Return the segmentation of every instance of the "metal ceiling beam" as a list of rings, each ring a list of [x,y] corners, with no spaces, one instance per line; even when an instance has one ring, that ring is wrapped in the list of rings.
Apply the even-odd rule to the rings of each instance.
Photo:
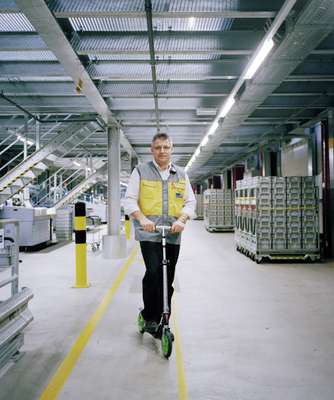
[[[208,55],[217,55],[240,56],[247,56],[251,55],[254,51],[247,49],[211,49],[213,50],[205,49],[170,49],[162,50],[156,49],[155,54],[160,57],[161,56],[172,56],[185,55],[189,56]],[[148,50],[142,49],[133,49],[135,50],[125,48],[118,50],[103,50],[96,48],[98,49],[86,50],[78,50],[76,54],[83,55],[90,55],[103,56],[108,54],[112,54],[113,56],[124,55],[147,55],[149,54]]]
[[[26,63],[22,62],[18,63],[11,62],[11,68],[3,68],[8,72],[4,75],[12,75],[11,79],[15,79],[15,75],[20,75],[20,71],[23,75],[19,77],[16,76],[17,80],[16,83],[20,82],[44,82],[48,83],[53,82],[72,82],[71,78],[67,76],[59,76],[60,70],[55,62],[34,62]],[[202,82],[218,85],[217,84],[230,82],[240,77],[236,75],[229,75],[222,77],[216,75],[213,82],[212,76],[203,76],[197,79],[190,77],[187,79],[183,77],[178,79],[173,77],[170,79],[159,79],[158,84],[178,84],[183,83],[188,84],[193,83],[198,84]],[[282,82],[334,82],[334,75],[308,75],[291,75],[285,78]],[[55,75],[51,75],[39,76],[30,72],[19,66],[15,70],[15,65],[20,64],[24,64],[31,67],[41,63],[41,68],[43,68],[42,64],[50,64],[56,71]],[[118,84],[123,83],[136,83],[140,84],[147,83],[151,83],[151,81],[145,78],[137,79],[116,78],[118,79],[106,79],[106,84],[110,81],[117,82]],[[3,72],[2,71],[0,78],[0,82],[4,82],[8,83],[8,76],[2,76]],[[9,62],[3,63],[0,62],[0,67],[9,64]],[[47,70],[45,67],[45,71],[52,72]]]
[[[310,54],[323,55],[334,55],[334,49],[315,49],[317,50],[313,50]]]
[[[103,110],[102,104],[98,103],[94,105],[92,99],[86,94],[92,91],[88,84],[86,87],[85,75],[89,78],[91,83],[95,88],[99,95],[99,99],[103,100],[101,95],[92,81],[92,79],[116,82],[148,82],[151,74],[148,68],[144,69],[140,66],[127,71],[126,67],[117,64],[117,68],[111,63],[104,64],[90,65],[84,73],[75,73],[67,68],[64,63],[60,64],[57,62],[39,62],[0,62],[0,74],[2,77],[15,78],[25,77],[27,79],[38,77],[46,79],[49,77],[60,77],[77,76],[76,85],[81,78],[83,86],[80,92],[86,95],[88,100],[99,110]],[[224,79],[229,80],[238,78],[236,69],[230,63],[225,66],[212,70],[206,65],[202,72],[200,66],[194,66],[192,70],[187,64],[183,70],[181,67],[174,69],[167,67],[160,72],[161,77],[168,82],[168,77],[173,76],[173,82],[191,80],[200,81],[216,79]],[[105,110],[104,115],[108,115]],[[162,83],[159,79],[158,83]]]
[[[23,84],[21,88],[16,84],[14,93],[9,90],[13,90],[13,86],[5,84],[1,86],[6,94],[11,97],[56,97],[60,98],[65,97],[71,97],[74,99],[85,95],[81,94],[76,94],[74,88],[73,83],[67,87],[56,84],[52,86],[43,88],[44,87],[39,88],[36,84],[31,86],[30,88]],[[161,99],[166,98],[170,99],[177,98],[194,98],[217,97],[221,98],[228,96],[229,92],[221,92],[211,93],[207,92],[191,93],[165,93],[162,91],[158,91],[158,95]],[[289,92],[273,93],[268,96],[270,97],[285,98],[298,97],[317,97],[322,95],[324,93],[319,91],[320,92]],[[104,98],[121,99],[138,99],[153,98],[151,93],[144,94],[135,93],[131,94],[109,93],[111,94],[101,92]],[[334,92],[326,92],[327,96],[334,96]]]
[[[47,6],[44,0],[17,0],[16,4],[25,15],[34,27],[48,47],[55,55],[64,68],[66,72],[73,80],[79,89],[86,97],[94,109],[102,118],[106,124],[121,126],[112,114],[103,98],[98,90],[73,49],[52,13]],[[130,151],[128,152],[133,152],[132,147],[126,137],[122,134],[121,144]]]
[[[263,35],[263,31],[223,31],[221,32],[154,32],[154,41],[155,53],[164,55],[169,54],[220,54],[225,53],[245,55],[254,50],[257,43]],[[149,54],[149,48],[145,32],[141,32],[134,34],[131,32],[122,32],[114,33],[111,34],[103,33],[98,34],[94,33],[78,33],[72,41],[72,44],[77,54],[87,55],[88,54],[96,55],[117,54]]]
[[[199,18],[224,18],[237,19],[241,18],[248,19],[263,19],[274,18],[277,12],[269,11],[233,11],[228,10],[224,11],[206,11],[198,12],[194,11],[174,12],[152,12],[153,18],[185,18],[187,19],[192,17]],[[105,17],[128,18],[144,18],[146,13],[140,12],[118,12],[88,11],[82,12],[78,11],[70,12],[55,12],[56,18],[85,17],[98,17],[100,18]]]
[[[169,54],[183,54],[187,53],[194,54],[224,54],[249,55],[262,34],[262,32],[254,31],[226,31],[222,32],[211,32],[202,33],[191,32],[169,33],[155,32],[156,42],[155,53],[164,55]],[[137,33],[127,32],[108,34],[104,33],[97,36],[95,32],[93,33],[78,34],[72,42],[75,49],[78,54],[92,54],[97,55],[114,54],[145,54],[149,55],[149,48],[147,44],[144,32]],[[19,51],[23,52],[32,51],[45,51],[49,49],[38,34],[33,32],[22,32],[20,33],[1,33],[0,38],[0,51]],[[181,49],[173,50],[173,46],[170,46],[171,41],[179,40],[179,45],[183,45]],[[194,41],[198,35],[198,42]]]
[[[218,65],[211,65],[199,63],[193,64],[184,63],[175,65],[176,64],[157,65],[155,61],[155,57],[151,55],[151,68],[148,63],[144,65],[137,64],[115,64],[111,61],[94,63],[87,67],[87,71],[93,79],[105,79],[107,78],[111,80],[118,79],[144,79],[148,80],[154,73],[155,86],[152,88],[157,90],[157,74],[160,79],[169,79],[170,77],[174,77],[174,79],[185,77],[190,77],[199,78],[207,76],[214,77],[223,77],[240,76],[244,66],[244,62],[235,62],[222,63]]]
[[[334,81],[334,75],[326,75],[316,74],[312,75],[308,74],[304,74],[302,75],[291,75],[285,78],[284,82],[317,82]]]
[[[80,0],[73,2],[69,2],[65,0],[58,0],[50,3],[51,10],[58,18],[81,17],[100,17],[135,18],[145,18],[145,12],[139,8],[136,2],[129,3],[123,2],[126,5],[119,5],[112,2],[100,2],[98,6],[92,7],[91,2]],[[272,18],[276,16],[276,10],[270,4],[266,4],[266,9],[258,10],[248,9],[242,11],[226,9],[227,7],[217,2],[210,7],[210,9],[200,2],[193,1],[191,5],[191,10],[178,11],[171,9],[168,10],[168,5],[163,2],[156,2],[152,11],[153,18],[188,18],[192,17],[199,18]]]
[[[43,51],[48,50],[47,46],[40,36],[36,33],[28,32],[23,32],[19,33],[0,33],[0,52],[15,51],[23,51],[21,52],[30,51]]]

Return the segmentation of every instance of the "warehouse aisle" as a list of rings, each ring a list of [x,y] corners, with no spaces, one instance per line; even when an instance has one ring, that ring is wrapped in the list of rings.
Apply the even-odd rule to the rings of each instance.
[[[181,346],[167,362],[161,357],[159,343],[148,335],[140,336],[136,330],[136,318],[141,299],[140,290],[141,278],[144,268],[141,256],[137,253],[122,282],[68,377],[59,395],[58,399],[141,399],[252,400],[283,399],[299,400],[331,399],[334,388],[331,371],[334,367],[334,322],[332,318],[334,271],[333,264],[257,265],[234,250],[233,233],[208,234],[200,221],[191,221],[184,236],[177,276],[177,290],[175,298],[176,321],[179,328],[177,338]],[[36,296],[30,307],[36,319],[26,331],[25,356],[0,379],[0,399],[38,399],[66,355],[123,268],[124,262],[111,263],[97,254],[89,253],[89,275],[92,286],[86,290],[76,290],[69,288],[73,282],[73,245],[71,244],[47,254],[23,254],[22,275],[21,284],[32,288]]]

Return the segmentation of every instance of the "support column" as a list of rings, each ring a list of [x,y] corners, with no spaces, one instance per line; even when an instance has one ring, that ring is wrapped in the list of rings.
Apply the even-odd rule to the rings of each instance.
[[[90,153],[89,156],[89,164],[90,172],[92,175],[93,171],[93,164],[92,153]]]
[[[108,234],[103,237],[103,254],[104,258],[118,259],[126,257],[126,239],[124,234],[121,234],[121,227],[120,188],[120,133],[118,127],[108,126],[107,130],[108,140],[108,205],[107,220]]]
[[[334,187],[334,118],[334,114],[331,109],[328,113],[327,134],[325,140],[324,168],[325,180],[325,200],[324,209],[325,215],[326,237],[325,239],[327,243],[325,245],[326,255],[331,258],[334,256]]]
[[[275,149],[270,148],[269,149],[263,150],[262,153],[262,176],[281,176],[281,170],[280,172],[281,167],[280,158],[280,152],[278,149],[274,148]]]
[[[270,150],[263,150],[262,153],[262,176],[270,176],[272,175],[271,168],[271,154]]]
[[[230,168],[229,170],[225,170],[222,175],[223,183],[223,189],[226,190],[231,190],[232,186],[232,181],[231,177],[232,177]]]
[[[315,133],[314,135],[315,128],[314,127],[305,129],[305,132],[309,134],[308,141],[308,176],[312,176],[316,175],[316,148]]]
[[[24,123],[23,142],[23,159],[25,160],[28,156],[28,119],[26,116],[24,119]],[[31,207],[30,198],[29,185],[23,188],[23,202],[26,207]]]
[[[91,172],[89,172],[89,158],[87,154],[86,159],[85,174],[85,178],[87,179]]]
[[[234,166],[232,169],[232,188],[234,191],[236,187],[236,183],[238,180],[242,180],[244,178],[245,166],[243,165],[239,165],[241,166]]]

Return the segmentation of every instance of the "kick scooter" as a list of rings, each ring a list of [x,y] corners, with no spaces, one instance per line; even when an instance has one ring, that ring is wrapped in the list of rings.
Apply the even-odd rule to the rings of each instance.
[[[174,337],[170,329],[169,325],[169,321],[170,311],[168,303],[168,281],[167,274],[168,262],[166,252],[166,234],[172,228],[169,226],[162,225],[160,226],[156,226],[156,231],[160,232],[162,237],[162,247],[163,255],[162,259],[163,277],[163,311],[159,325],[157,331],[155,335],[157,337],[161,337],[161,346],[162,352],[165,358],[169,358],[172,352],[172,344]],[[145,331],[145,326],[142,321],[143,320],[138,319],[138,328],[140,333],[143,334]]]

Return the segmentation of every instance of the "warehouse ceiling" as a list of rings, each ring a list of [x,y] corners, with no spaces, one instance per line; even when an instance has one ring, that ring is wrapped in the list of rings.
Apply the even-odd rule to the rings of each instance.
[[[174,161],[185,167],[197,149],[198,155],[188,167],[189,176],[197,180],[228,167],[244,159],[259,146],[285,139],[291,131],[313,119],[322,111],[334,105],[334,2],[330,0],[273,0],[269,1],[251,0],[153,0],[111,1],[71,0],[0,0],[0,89],[4,97],[0,97],[0,148],[5,137],[21,130],[26,120],[30,139],[34,140],[37,114],[42,122],[38,124],[45,144],[62,129],[62,124],[56,122],[65,119],[74,121],[78,118],[98,119],[101,127],[68,156],[84,151],[96,156],[106,156],[107,142],[104,124],[119,124],[123,132],[123,148],[144,161],[150,158],[150,141],[157,129],[171,135],[175,144]],[[275,26],[274,48],[251,80],[241,80],[246,67],[261,42]],[[206,145],[199,146],[226,100],[240,82],[240,87],[235,96],[235,102],[228,115],[218,120],[219,126]]]

